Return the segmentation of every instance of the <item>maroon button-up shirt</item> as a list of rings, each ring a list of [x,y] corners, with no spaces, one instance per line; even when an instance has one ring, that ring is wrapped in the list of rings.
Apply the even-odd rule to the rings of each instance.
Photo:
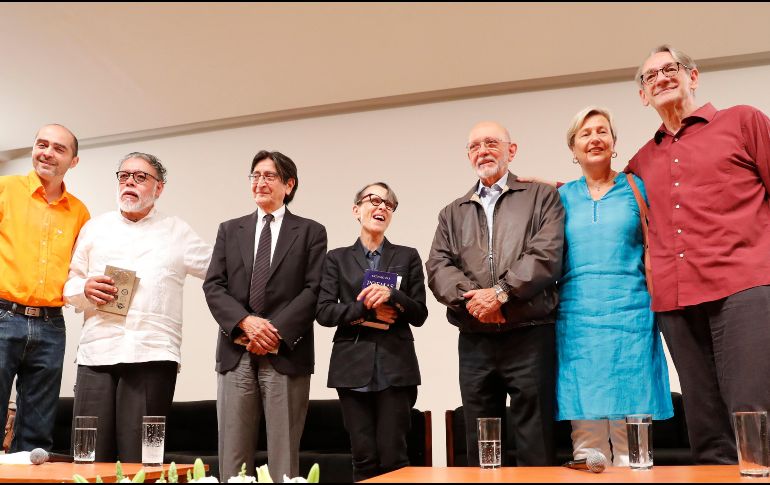
[[[625,170],[631,171],[644,180],[650,208],[650,248],[654,287],[652,311],[668,311],[719,299],[752,287],[770,284],[770,206],[767,198],[770,185],[770,118],[751,106],[738,106],[718,111],[708,103],[683,120],[682,126],[677,133],[670,133],[662,124],[651,141],[643,146],[631,160]]]

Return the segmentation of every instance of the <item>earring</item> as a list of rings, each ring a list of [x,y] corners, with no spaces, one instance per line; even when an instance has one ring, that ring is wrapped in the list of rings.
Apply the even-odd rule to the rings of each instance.
[[[613,151],[611,157],[613,158],[617,158],[618,155],[617,152]]]
[[[578,157],[574,157],[572,161],[573,164],[578,164],[579,162],[577,158]]]

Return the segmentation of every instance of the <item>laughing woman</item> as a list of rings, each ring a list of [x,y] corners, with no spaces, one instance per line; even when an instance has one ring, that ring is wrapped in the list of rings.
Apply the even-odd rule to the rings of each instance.
[[[336,328],[327,385],[337,389],[342,408],[345,426],[350,435],[353,460],[353,479],[358,481],[409,465],[405,440],[411,424],[410,413],[416,399],[420,374],[410,325],[421,326],[428,316],[422,266],[418,252],[412,248],[392,244],[384,237],[398,204],[395,194],[386,183],[378,182],[366,186],[355,195],[352,213],[361,225],[360,236],[352,246],[335,249],[329,252],[325,261],[316,315],[319,324]],[[362,288],[366,270],[376,270],[378,276],[395,279],[394,289],[378,283]]]

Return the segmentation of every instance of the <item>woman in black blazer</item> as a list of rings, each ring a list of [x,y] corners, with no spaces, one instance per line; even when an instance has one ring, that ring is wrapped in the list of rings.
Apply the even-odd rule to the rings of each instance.
[[[362,188],[354,198],[353,214],[361,224],[360,236],[352,246],[335,249],[329,252],[325,260],[316,315],[317,321],[322,325],[336,328],[327,385],[338,390],[344,421],[351,438],[354,480],[362,480],[409,465],[406,444],[406,436],[411,424],[410,413],[416,399],[420,376],[410,325],[421,326],[427,318],[426,297],[421,259],[416,249],[391,244],[384,236],[398,204],[395,194],[386,183],[378,182]],[[362,289],[365,273],[368,269],[397,274],[396,288],[375,284]]]

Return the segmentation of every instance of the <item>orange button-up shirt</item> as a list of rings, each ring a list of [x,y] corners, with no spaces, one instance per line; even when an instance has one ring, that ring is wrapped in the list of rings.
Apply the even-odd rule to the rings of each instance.
[[[73,248],[81,228],[90,217],[88,210],[81,201],[65,190],[59,199],[50,203],[46,200],[44,188],[34,169],[26,176],[0,176],[0,298],[29,306],[63,306],[62,291],[67,278]]]

